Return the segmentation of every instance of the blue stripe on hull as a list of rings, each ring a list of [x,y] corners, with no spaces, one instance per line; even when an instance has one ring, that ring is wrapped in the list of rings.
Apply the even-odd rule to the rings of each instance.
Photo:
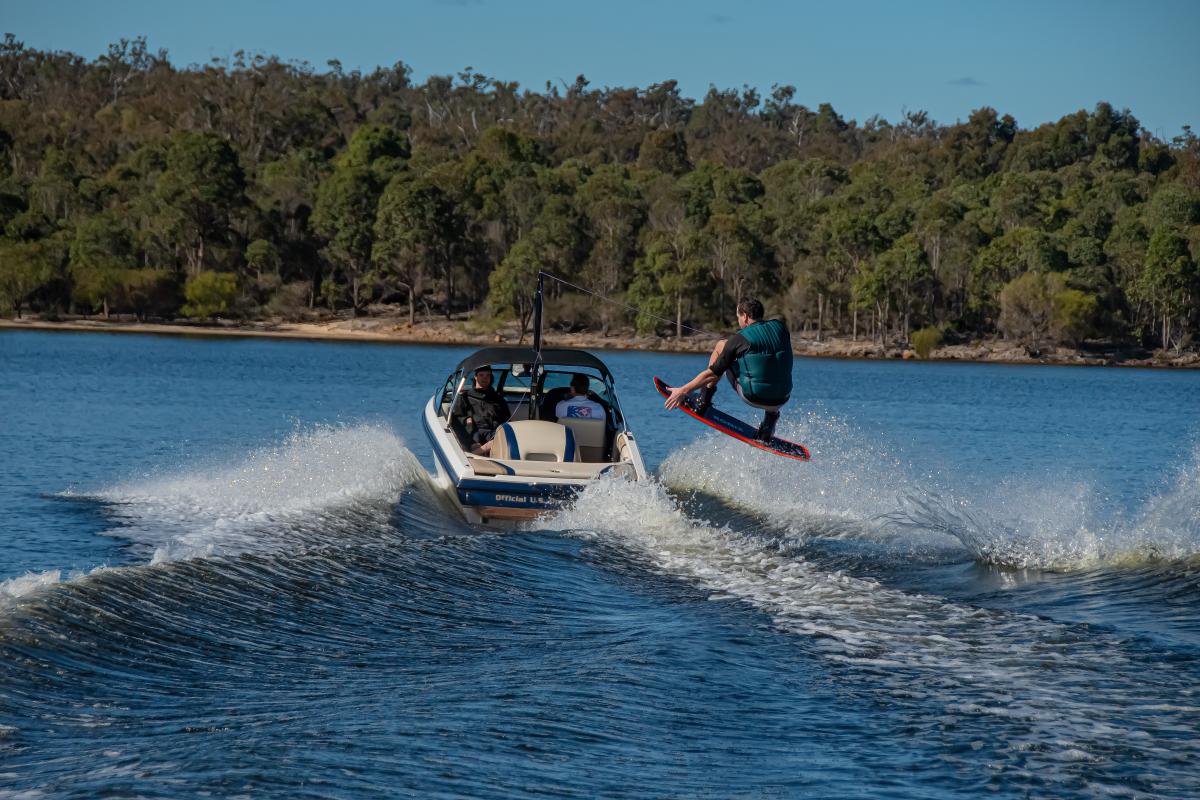
[[[571,500],[585,487],[581,484],[544,484],[499,482],[482,479],[466,479],[458,482],[457,489],[460,497],[467,493],[482,495],[502,495],[514,498],[513,502],[528,502],[531,508]]]
[[[459,488],[458,493],[459,502],[465,507],[476,508],[506,508],[539,510],[544,509],[553,509],[561,507],[571,500],[577,492],[573,489],[568,494],[558,493],[522,493],[510,491],[485,491]]]
[[[543,484],[491,481],[484,479],[462,479],[456,482],[457,495],[460,503],[467,507],[496,507],[526,509],[544,509],[560,507],[572,499],[584,488],[582,484]],[[442,464],[452,481],[456,473],[451,467],[449,460],[439,447],[426,418],[422,414],[422,420],[435,456]]]

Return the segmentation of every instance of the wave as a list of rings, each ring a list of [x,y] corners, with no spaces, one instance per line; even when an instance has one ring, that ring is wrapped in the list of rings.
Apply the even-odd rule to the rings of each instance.
[[[886,516],[886,521],[897,530],[939,531],[960,541],[981,561],[1004,567],[1067,571],[1088,570],[1109,567],[1133,568],[1165,563],[1189,563],[1200,557],[1200,451],[1189,463],[1179,469],[1171,485],[1130,514],[1102,515],[1103,499],[1087,484],[1041,484],[1011,481],[999,482],[985,497],[969,497],[953,493],[930,492],[903,496],[900,509]]]
[[[810,443],[815,458],[808,464],[794,464],[715,435],[672,453],[659,468],[660,479],[673,489],[703,491],[748,511],[800,539],[856,539],[869,541],[910,558],[940,557],[955,549],[980,562],[1004,568],[1065,571],[1195,560],[1200,554],[1200,449],[1166,489],[1131,514],[1108,510],[1108,499],[1089,484],[1055,475],[1001,479],[982,487],[964,488],[956,476],[917,467],[879,444],[868,441],[844,423],[812,414],[800,421],[789,421],[782,434]]]
[[[1179,692],[1189,692],[1188,678],[1118,638],[1078,625],[1064,624],[1025,613],[982,608],[931,595],[893,589],[873,579],[826,568],[766,537],[688,517],[662,484],[653,481],[636,484],[614,481],[593,486],[547,524],[615,548],[661,572],[701,587],[715,600],[735,599],[768,615],[778,629],[798,636],[807,650],[833,667],[848,670],[847,688],[885,695],[888,703],[911,705],[915,727],[931,726],[930,736],[941,728],[984,718],[983,726],[1025,765],[1053,771],[1080,755],[1089,760],[1114,762],[1117,749],[1141,750],[1149,730],[1172,730],[1190,711],[1155,711]],[[1080,688],[1093,686],[1096,674],[1108,675],[1108,691],[1101,699]],[[1096,718],[1113,720],[1100,731]]]
[[[173,475],[153,476],[86,493],[70,492],[63,496],[95,500],[115,525],[104,533],[127,540],[146,554],[149,566],[198,558],[294,550],[327,543],[346,533],[386,529],[393,506],[406,488],[428,477],[424,468],[396,434],[382,425],[326,426],[294,432],[277,444],[257,449],[229,463],[190,465]],[[79,581],[109,568],[101,566],[89,572],[50,570],[0,581],[0,599],[14,600],[65,581]]]
[[[744,600],[772,615],[783,628],[813,637],[827,653],[846,660],[877,659],[890,663],[898,648],[881,648],[881,642],[899,643],[897,622],[919,608],[943,608],[941,601],[890,589],[869,578],[856,577],[812,563],[769,537],[751,534],[726,526],[715,526],[687,516],[661,483],[652,481],[637,484],[611,480],[589,488],[570,506],[544,524],[599,539],[651,564],[657,571],[697,581],[710,591],[712,599],[733,598]],[[847,612],[854,618],[848,625]]]
[[[855,540],[875,544],[903,558],[944,558],[948,551],[961,551],[962,545],[937,529],[925,532],[903,531],[888,523],[887,515],[896,511],[898,498],[931,478],[877,442],[871,442],[842,421],[812,412],[800,420],[785,420],[779,434],[808,444],[814,459],[807,463],[791,462],[714,434],[671,453],[659,467],[659,478],[674,491],[701,491],[765,520],[773,528],[796,541],[829,540]]]
[[[0,606],[20,598],[40,591],[66,581],[75,581],[110,570],[112,568],[101,566],[88,571],[76,570],[68,572],[66,578],[63,577],[63,571],[58,569],[48,570],[41,572],[29,572],[24,575],[15,577],[0,581]]]

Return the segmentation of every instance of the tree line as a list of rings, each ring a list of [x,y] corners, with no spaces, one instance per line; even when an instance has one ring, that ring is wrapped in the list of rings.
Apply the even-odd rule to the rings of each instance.
[[[739,295],[759,295],[796,330],[896,341],[923,327],[965,338],[1001,333],[1033,343],[1101,338],[1167,348],[1187,348],[1200,327],[1200,141],[1188,128],[1169,142],[1156,138],[1129,112],[1103,103],[1029,130],[991,108],[979,108],[965,121],[940,125],[923,112],[906,112],[901,120],[846,120],[830,105],[804,106],[793,87],[711,89],[700,101],[683,96],[673,80],[638,88],[593,88],[585,78],[533,92],[469,69],[416,84],[404,63],[366,73],[245,54],[180,69],[140,38],[118,41],[97,59],[27,48],[9,33],[0,49],[0,312],[154,317],[300,317],[315,313],[370,314],[385,306],[405,308],[409,319],[474,311],[528,322],[534,274],[543,269],[644,310],[637,315],[566,292],[548,307],[550,325],[682,335],[687,327],[729,325]]]

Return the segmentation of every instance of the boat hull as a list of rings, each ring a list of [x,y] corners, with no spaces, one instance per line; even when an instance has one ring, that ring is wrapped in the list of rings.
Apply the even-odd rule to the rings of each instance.
[[[437,481],[461,510],[468,522],[481,523],[527,521],[564,507],[595,479],[579,480],[512,475],[478,476],[446,425],[444,418],[438,416],[431,398],[423,416],[424,427],[432,448],[437,469]]]

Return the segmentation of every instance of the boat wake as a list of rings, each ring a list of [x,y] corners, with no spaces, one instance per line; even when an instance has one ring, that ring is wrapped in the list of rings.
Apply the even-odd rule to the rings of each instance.
[[[1200,452],[1190,463],[1179,470],[1172,484],[1131,513],[1115,513],[1106,517],[1097,511],[1104,502],[1089,485],[1034,485],[1005,481],[985,498],[967,497],[950,491],[909,494],[900,499],[900,509],[883,517],[894,529],[924,533],[937,530],[958,540],[981,561],[1003,567],[1069,571],[1193,563],[1200,554]]]
[[[588,489],[573,506],[546,523],[616,550],[656,571],[702,587],[713,600],[736,599],[768,615],[778,628],[796,635],[804,651],[844,672],[849,694],[869,693],[874,701],[909,710],[910,736],[937,739],[954,730],[952,738],[975,749],[993,748],[996,769],[1037,781],[1078,781],[1071,764],[1082,762],[1094,771],[1132,757],[1155,761],[1164,746],[1200,754],[1200,743],[1182,733],[1200,710],[1194,689],[1168,667],[1117,636],[1099,634],[1085,625],[1059,623],[1025,613],[981,608],[926,594],[903,591],[811,561],[779,539],[690,518],[662,484],[612,481]],[[1159,764],[1163,770],[1146,785],[1200,786],[1184,769]],[[1108,676],[1106,696],[1097,699],[1089,690],[1097,673]],[[779,512],[789,518],[795,509]]]
[[[754,450],[710,437],[670,454],[659,470],[663,482],[676,491],[703,491],[767,521],[772,526],[804,540],[850,538],[869,540],[913,560],[960,550],[981,563],[1004,568],[1067,571],[1194,561],[1200,554],[1200,449],[1163,492],[1151,498],[1133,513],[1106,510],[1106,499],[1087,483],[1055,477],[999,481],[983,490],[958,486],[953,476],[936,471],[923,471],[877,445],[860,440],[843,424],[812,416],[784,433],[811,442],[815,460],[810,464],[786,464]]]
[[[98,502],[113,525],[106,533],[130,543],[134,561],[153,566],[199,558],[300,551],[313,546],[324,546],[342,536],[386,529],[395,503],[406,488],[426,479],[427,474],[394,431],[379,425],[330,426],[294,432],[279,444],[261,448],[230,463],[188,467],[176,474],[128,481],[96,491],[63,493],[67,497]],[[12,600],[66,581],[76,581],[114,569],[105,565],[86,572],[53,570],[0,581],[0,600]]]

